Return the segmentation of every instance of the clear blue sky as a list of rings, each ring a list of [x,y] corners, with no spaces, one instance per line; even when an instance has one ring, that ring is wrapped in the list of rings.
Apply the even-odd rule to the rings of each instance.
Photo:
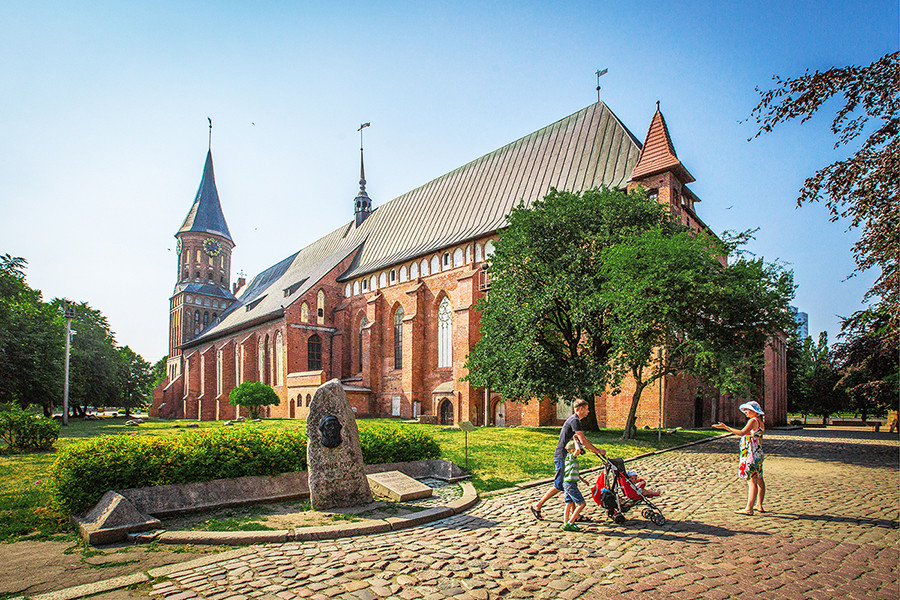
[[[807,176],[849,151],[833,151],[828,116],[786,126],[751,143],[752,123],[741,124],[759,100],[754,87],[768,88],[773,74],[789,76],[837,65],[866,64],[899,47],[897,0],[842,2],[453,2],[51,2],[8,0],[0,4],[0,212],[0,252],[28,259],[27,281],[46,295],[86,301],[106,314],[120,344],[128,344],[152,363],[167,352],[168,302],[176,278],[174,239],[199,185],[207,144],[207,115],[214,119],[212,146],[220,198],[234,241],[233,268],[252,276],[352,218],[352,200],[358,191],[358,125],[366,120],[366,188],[376,206],[488,152],[595,102],[595,70],[609,68],[601,82],[603,99],[641,140],[659,99],[680,159],[698,180],[691,187],[701,199],[698,214],[715,231],[760,228],[751,251],[792,266],[798,287],[795,305],[809,313],[810,334],[839,332],[839,317],[856,311],[873,274],[844,281],[854,266],[849,250],[859,235],[831,222],[822,206],[794,207],[797,191]]]

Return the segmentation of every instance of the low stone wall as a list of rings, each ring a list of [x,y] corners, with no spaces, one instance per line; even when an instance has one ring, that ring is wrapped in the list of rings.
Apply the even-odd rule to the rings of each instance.
[[[267,502],[275,502],[309,497],[308,472],[292,472],[273,476],[254,476],[170,485],[163,485],[108,492],[97,506],[83,518],[72,517],[88,544],[109,543],[126,538],[129,532],[146,530],[149,523],[159,518],[217,508]],[[431,477],[450,482],[457,482],[468,477],[461,468],[449,461],[433,459],[427,460],[364,466],[367,474],[389,471],[399,471],[413,478]]]

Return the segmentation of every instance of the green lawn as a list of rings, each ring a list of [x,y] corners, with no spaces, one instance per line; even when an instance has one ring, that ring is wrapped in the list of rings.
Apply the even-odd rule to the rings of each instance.
[[[552,456],[560,430],[552,427],[490,428],[468,432],[468,466],[476,489],[483,492],[506,488],[520,482],[553,476]],[[45,483],[49,468],[55,457],[55,451],[37,453],[0,455],[0,542],[27,539],[46,539],[54,535],[67,537],[72,535],[66,516],[53,511]],[[55,448],[60,449],[83,438],[112,434],[159,435],[179,435],[190,421],[149,420],[138,427],[126,426],[124,417],[98,421],[72,419],[63,430]],[[665,448],[716,435],[716,431],[681,431],[663,436],[662,443],[658,446],[656,431],[639,431],[637,440],[626,442],[620,441],[621,430],[604,430],[586,434],[593,444],[605,449],[609,456],[628,458],[658,448]],[[426,430],[441,446],[441,457],[462,466],[466,464],[465,433],[433,425],[407,424],[395,419],[359,420],[361,429],[372,424],[388,423]],[[266,419],[260,423],[237,425],[268,428],[283,427],[305,427],[305,421]],[[582,460],[582,469],[599,464],[599,458],[589,455]],[[201,428],[223,427],[222,422],[199,422]]]

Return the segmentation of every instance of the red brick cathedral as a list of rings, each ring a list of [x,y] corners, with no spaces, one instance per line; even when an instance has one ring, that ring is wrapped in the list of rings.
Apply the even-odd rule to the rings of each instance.
[[[467,420],[479,425],[553,425],[572,413],[570,406],[536,398],[525,405],[506,401],[497,394],[462,381],[466,356],[479,337],[476,301],[490,291],[485,267],[508,212],[523,199],[528,206],[551,189],[579,191],[604,185],[628,190],[642,184],[684,222],[697,230],[706,228],[694,209],[700,199],[686,187],[695,180],[678,159],[662,114],[656,109],[643,146],[606,105],[600,101],[375,208],[368,196],[361,154],[360,190],[354,201],[355,219],[251,278],[230,283],[232,240],[217,194],[211,153],[207,154],[201,185],[177,237],[177,282],[170,303],[170,341],[167,380],[155,390],[151,414],[165,417],[211,420],[236,418],[237,410],[227,402],[230,390],[244,381],[261,381],[274,387],[282,402],[266,411],[270,417],[305,419],[315,388],[330,379],[339,377],[358,417],[396,417],[448,424]],[[660,386],[646,388],[638,411],[638,426],[657,426],[661,404],[665,427],[693,427],[738,418],[735,402],[687,378],[670,378]],[[785,339],[778,335],[768,345],[760,400],[772,424],[786,419]],[[632,393],[626,384],[618,395],[604,394],[594,399],[600,426],[623,427]]]

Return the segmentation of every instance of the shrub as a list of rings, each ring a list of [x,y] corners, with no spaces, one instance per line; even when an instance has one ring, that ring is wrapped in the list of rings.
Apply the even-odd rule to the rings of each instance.
[[[249,381],[241,384],[231,390],[229,394],[229,403],[234,406],[248,408],[252,419],[259,418],[261,407],[269,405],[279,405],[280,399],[272,387],[260,382]]]
[[[280,473],[306,470],[306,434],[297,428],[263,429],[253,427],[185,431],[170,437],[122,435],[97,437],[73,443],[60,451],[50,469],[49,487],[57,509],[71,513],[83,512],[95,504],[106,491],[158,485],[184,483],[247,476],[275,475]],[[437,443],[425,433],[414,429],[385,426],[375,426],[360,430],[360,440],[364,462],[368,464],[399,462],[440,457],[440,449]]]
[[[306,435],[298,429],[260,430],[256,428],[219,428],[181,433],[173,437],[103,436],[74,443],[62,450],[50,469],[49,488],[58,507],[65,512],[82,512],[95,504],[106,491],[156,485],[184,483],[256,475],[270,475],[306,469]]]
[[[363,459],[366,464],[375,464],[401,462],[428,459],[435,459],[440,457],[440,448],[437,442],[422,430],[410,428],[395,427],[387,425],[378,425],[359,430]]]
[[[0,440],[6,443],[8,449],[24,451],[47,450],[51,448],[58,438],[60,433],[60,425],[52,419],[26,412],[18,408],[0,413]]]

